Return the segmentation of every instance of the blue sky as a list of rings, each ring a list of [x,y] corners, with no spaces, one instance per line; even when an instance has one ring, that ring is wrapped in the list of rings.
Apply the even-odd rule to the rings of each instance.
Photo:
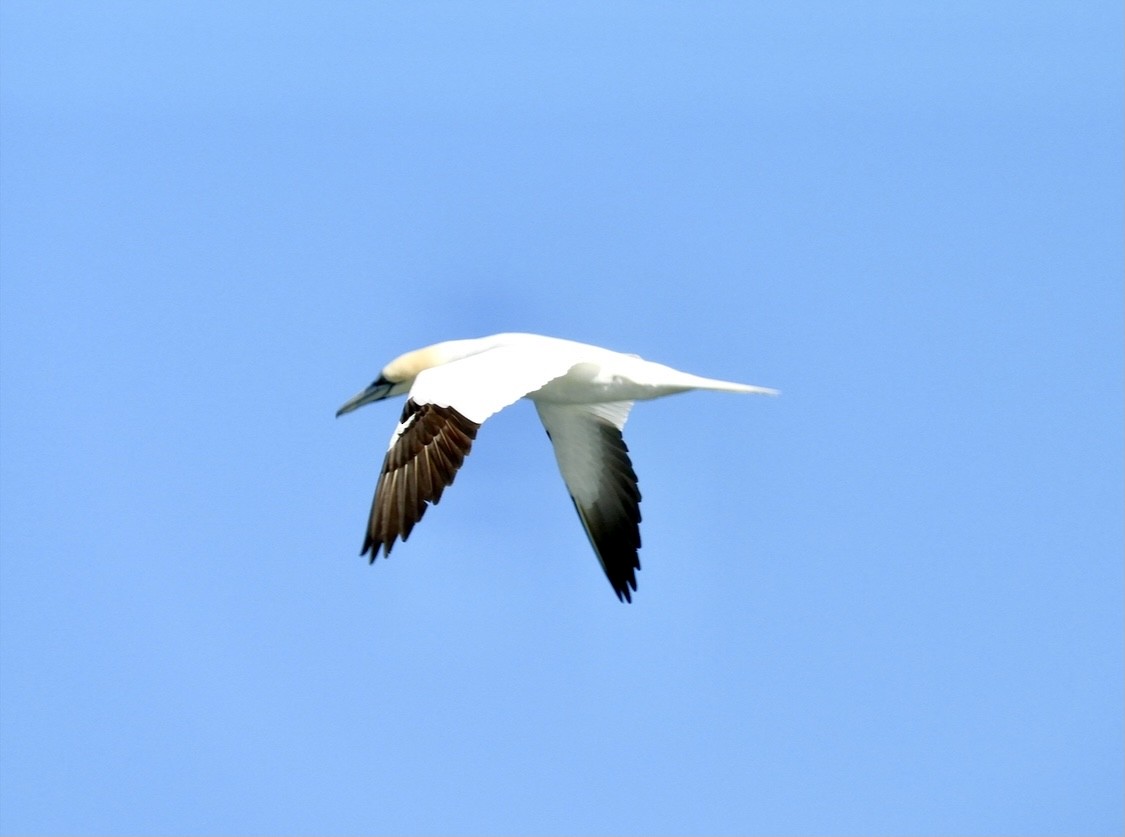
[[[189,3],[6,2],[0,9],[0,652],[0,829],[5,833],[1120,833],[1122,829],[1122,11],[1119,3]],[[619,605],[587,545],[532,409],[520,403],[488,422],[456,483],[393,558],[371,567],[357,555],[377,470],[400,407],[378,404],[336,422],[333,411],[397,354],[435,341],[509,330],[538,332],[606,345],[702,374],[781,388],[779,400],[701,393],[639,405],[626,430],[644,496],[642,571],[633,605]]]

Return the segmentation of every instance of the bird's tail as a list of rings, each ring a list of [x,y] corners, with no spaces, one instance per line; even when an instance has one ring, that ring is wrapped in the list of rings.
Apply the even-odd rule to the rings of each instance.
[[[757,394],[775,396],[780,395],[780,391],[772,388],[726,381],[695,376],[691,376],[693,380],[691,385],[698,389],[718,391]]]
[[[727,380],[715,380],[711,378],[703,378],[704,383],[700,385],[700,389],[716,389],[725,393],[750,393],[756,395],[781,395],[781,390],[770,387],[759,387],[749,384],[735,384],[735,382]]]
[[[653,390],[652,394],[636,396],[641,398],[654,397],[693,390],[706,390],[758,394],[775,396],[779,394],[778,390],[770,388],[727,381],[704,377],[680,371],[664,365],[638,360],[636,368],[629,371],[637,385]]]

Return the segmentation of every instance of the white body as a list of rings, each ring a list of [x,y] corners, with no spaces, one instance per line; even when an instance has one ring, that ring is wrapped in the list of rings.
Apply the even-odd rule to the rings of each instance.
[[[402,356],[386,368],[389,373],[400,360],[409,365],[445,357],[441,364],[419,370],[410,389],[411,398],[418,403],[430,402],[452,407],[478,423],[519,398],[526,397],[533,401],[575,405],[644,400],[696,389],[776,395],[777,390],[700,377],[632,355],[564,339],[521,333],[505,333],[483,338],[445,342]]]

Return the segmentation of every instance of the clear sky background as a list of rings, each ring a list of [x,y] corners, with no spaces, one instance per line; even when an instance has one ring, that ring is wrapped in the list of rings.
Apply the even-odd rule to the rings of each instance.
[[[1109,833],[1122,831],[1122,10],[1119,2],[455,3],[64,3],[6,0],[0,10],[2,361],[0,831],[15,832],[252,833]],[[401,404],[376,405],[337,421],[333,412],[398,353],[440,340],[509,330],[545,332],[640,354],[693,372],[781,388],[779,400],[704,392],[638,405],[626,430],[644,496],[642,569],[634,605],[619,605],[587,544],[532,408],[522,402],[488,422],[457,481],[406,544],[372,568],[358,554],[377,470]]]

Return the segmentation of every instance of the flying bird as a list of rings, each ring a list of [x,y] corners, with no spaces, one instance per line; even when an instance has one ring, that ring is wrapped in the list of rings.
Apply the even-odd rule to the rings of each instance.
[[[447,341],[403,354],[390,362],[375,381],[340,407],[337,417],[372,402],[410,393],[385,455],[370,512],[362,551],[373,563],[381,548],[388,557],[397,538],[405,542],[429,504],[436,504],[464,461],[483,421],[523,397],[532,401],[551,441],[562,476],[597,557],[618,599],[631,602],[639,566],[641,493],[621,432],[634,402],[694,390],[705,390],[776,395],[776,390],[695,376],[628,354],[577,342],[532,334],[508,333],[479,338]]]

